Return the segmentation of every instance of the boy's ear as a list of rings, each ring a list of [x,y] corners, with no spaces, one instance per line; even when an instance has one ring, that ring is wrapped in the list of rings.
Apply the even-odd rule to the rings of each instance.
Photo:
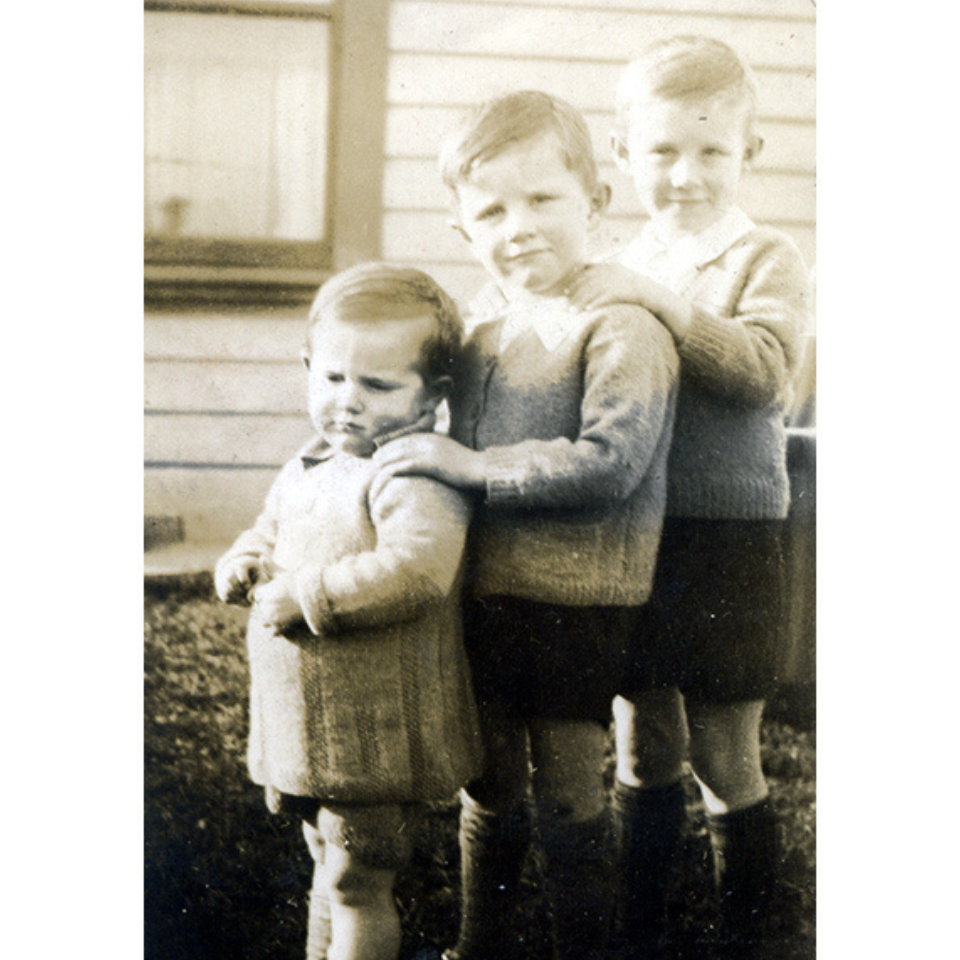
[[[453,377],[446,375],[442,375],[430,381],[427,400],[428,404],[428,408],[431,412],[444,400],[448,398],[453,386]]]
[[[471,242],[470,238],[457,217],[453,217],[448,220],[448,226],[452,228],[456,232],[468,243]]]
[[[754,162],[761,152],[764,145],[763,138],[754,134],[748,136],[744,157],[744,162],[748,164]]]
[[[602,215],[609,205],[612,195],[612,191],[609,184],[601,182],[597,186],[590,198],[590,211],[588,223],[588,227],[592,229],[598,226]]]
[[[610,138],[610,145],[616,165],[621,172],[629,174],[629,149],[625,141],[617,131],[611,131]]]

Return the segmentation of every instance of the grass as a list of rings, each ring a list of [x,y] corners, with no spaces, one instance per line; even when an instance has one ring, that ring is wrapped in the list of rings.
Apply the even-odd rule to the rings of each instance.
[[[267,814],[260,789],[248,782],[244,761],[246,712],[245,612],[216,602],[208,577],[147,582],[145,597],[145,960],[299,960],[303,955],[306,896],[312,867],[296,823]],[[783,817],[786,839],[784,892],[777,906],[777,923],[796,945],[795,957],[812,960],[814,953],[815,813],[815,735],[806,719],[797,725],[770,718],[764,722],[763,758],[775,805]],[[401,960],[411,960],[423,946],[451,944],[457,927],[456,805],[437,806],[423,831],[412,863],[398,877],[397,895],[406,934]],[[685,957],[695,955],[698,936],[714,920],[709,874],[709,852],[703,810],[693,783],[688,784],[689,829],[671,899]],[[547,909],[542,894],[538,861],[535,852],[528,865],[522,916],[531,960],[547,960]]]

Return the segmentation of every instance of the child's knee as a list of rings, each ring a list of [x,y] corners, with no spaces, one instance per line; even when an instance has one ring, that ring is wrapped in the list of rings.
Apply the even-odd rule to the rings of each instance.
[[[616,697],[613,704],[618,778],[627,785],[642,786],[657,786],[671,783],[680,777],[688,740],[682,700],[676,689],[649,691],[630,699]]]
[[[342,848],[328,846],[322,872],[324,891],[332,904],[353,909],[361,909],[382,903],[384,899],[392,897],[392,893],[395,871],[369,865]]]

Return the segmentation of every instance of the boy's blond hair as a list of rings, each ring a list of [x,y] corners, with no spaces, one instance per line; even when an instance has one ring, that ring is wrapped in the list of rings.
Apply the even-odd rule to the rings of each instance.
[[[464,331],[464,326],[457,305],[433,278],[419,270],[383,262],[362,263],[341,272],[323,284],[313,302],[308,316],[307,351],[309,355],[312,330],[325,318],[334,317],[345,322],[375,319],[386,322],[408,320],[430,315],[436,322],[434,333],[425,340],[422,349],[423,376],[430,381],[450,375],[460,354]]]
[[[599,187],[599,176],[589,129],[579,111],[561,99],[540,91],[519,91],[481,103],[455,133],[444,142],[439,157],[439,169],[444,182],[455,194],[458,187],[467,182],[475,167],[492,159],[511,147],[543,135],[556,135],[565,165],[581,182],[588,195],[592,195]]]
[[[618,85],[616,101],[617,125],[622,134],[629,129],[632,109],[645,98],[678,99],[697,97],[727,96],[747,105],[746,132],[750,132],[756,115],[758,100],[756,80],[750,68],[731,47],[717,39],[693,35],[678,35],[652,44],[625,68]]]

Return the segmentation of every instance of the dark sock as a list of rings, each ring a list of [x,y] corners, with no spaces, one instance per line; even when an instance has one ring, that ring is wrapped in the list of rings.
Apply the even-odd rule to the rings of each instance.
[[[776,893],[779,877],[782,845],[778,818],[769,797],[744,809],[720,815],[708,815],[707,820],[713,851],[715,880],[720,906],[720,940],[724,958],[762,957],[764,941],[769,937],[772,900]]]
[[[539,820],[540,837],[545,857],[545,878],[552,911],[555,955],[559,960],[579,960],[598,955],[607,946],[612,910],[610,835],[609,815],[605,812],[589,820],[573,822],[549,808],[541,808]]]
[[[497,814],[482,807],[468,796],[463,795],[459,835],[461,858],[461,921],[457,945],[443,954],[446,960],[503,960],[520,955],[513,927],[513,921],[519,897],[521,875],[531,839],[531,816],[527,803],[519,803],[507,813]]]
[[[612,797],[612,807],[616,855],[617,891],[617,936],[622,946],[636,949],[636,956],[654,955],[658,944],[665,935],[666,905],[669,882],[680,847],[686,819],[686,804],[682,780],[666,786],[648,788],[628,786],[617,780]]]

